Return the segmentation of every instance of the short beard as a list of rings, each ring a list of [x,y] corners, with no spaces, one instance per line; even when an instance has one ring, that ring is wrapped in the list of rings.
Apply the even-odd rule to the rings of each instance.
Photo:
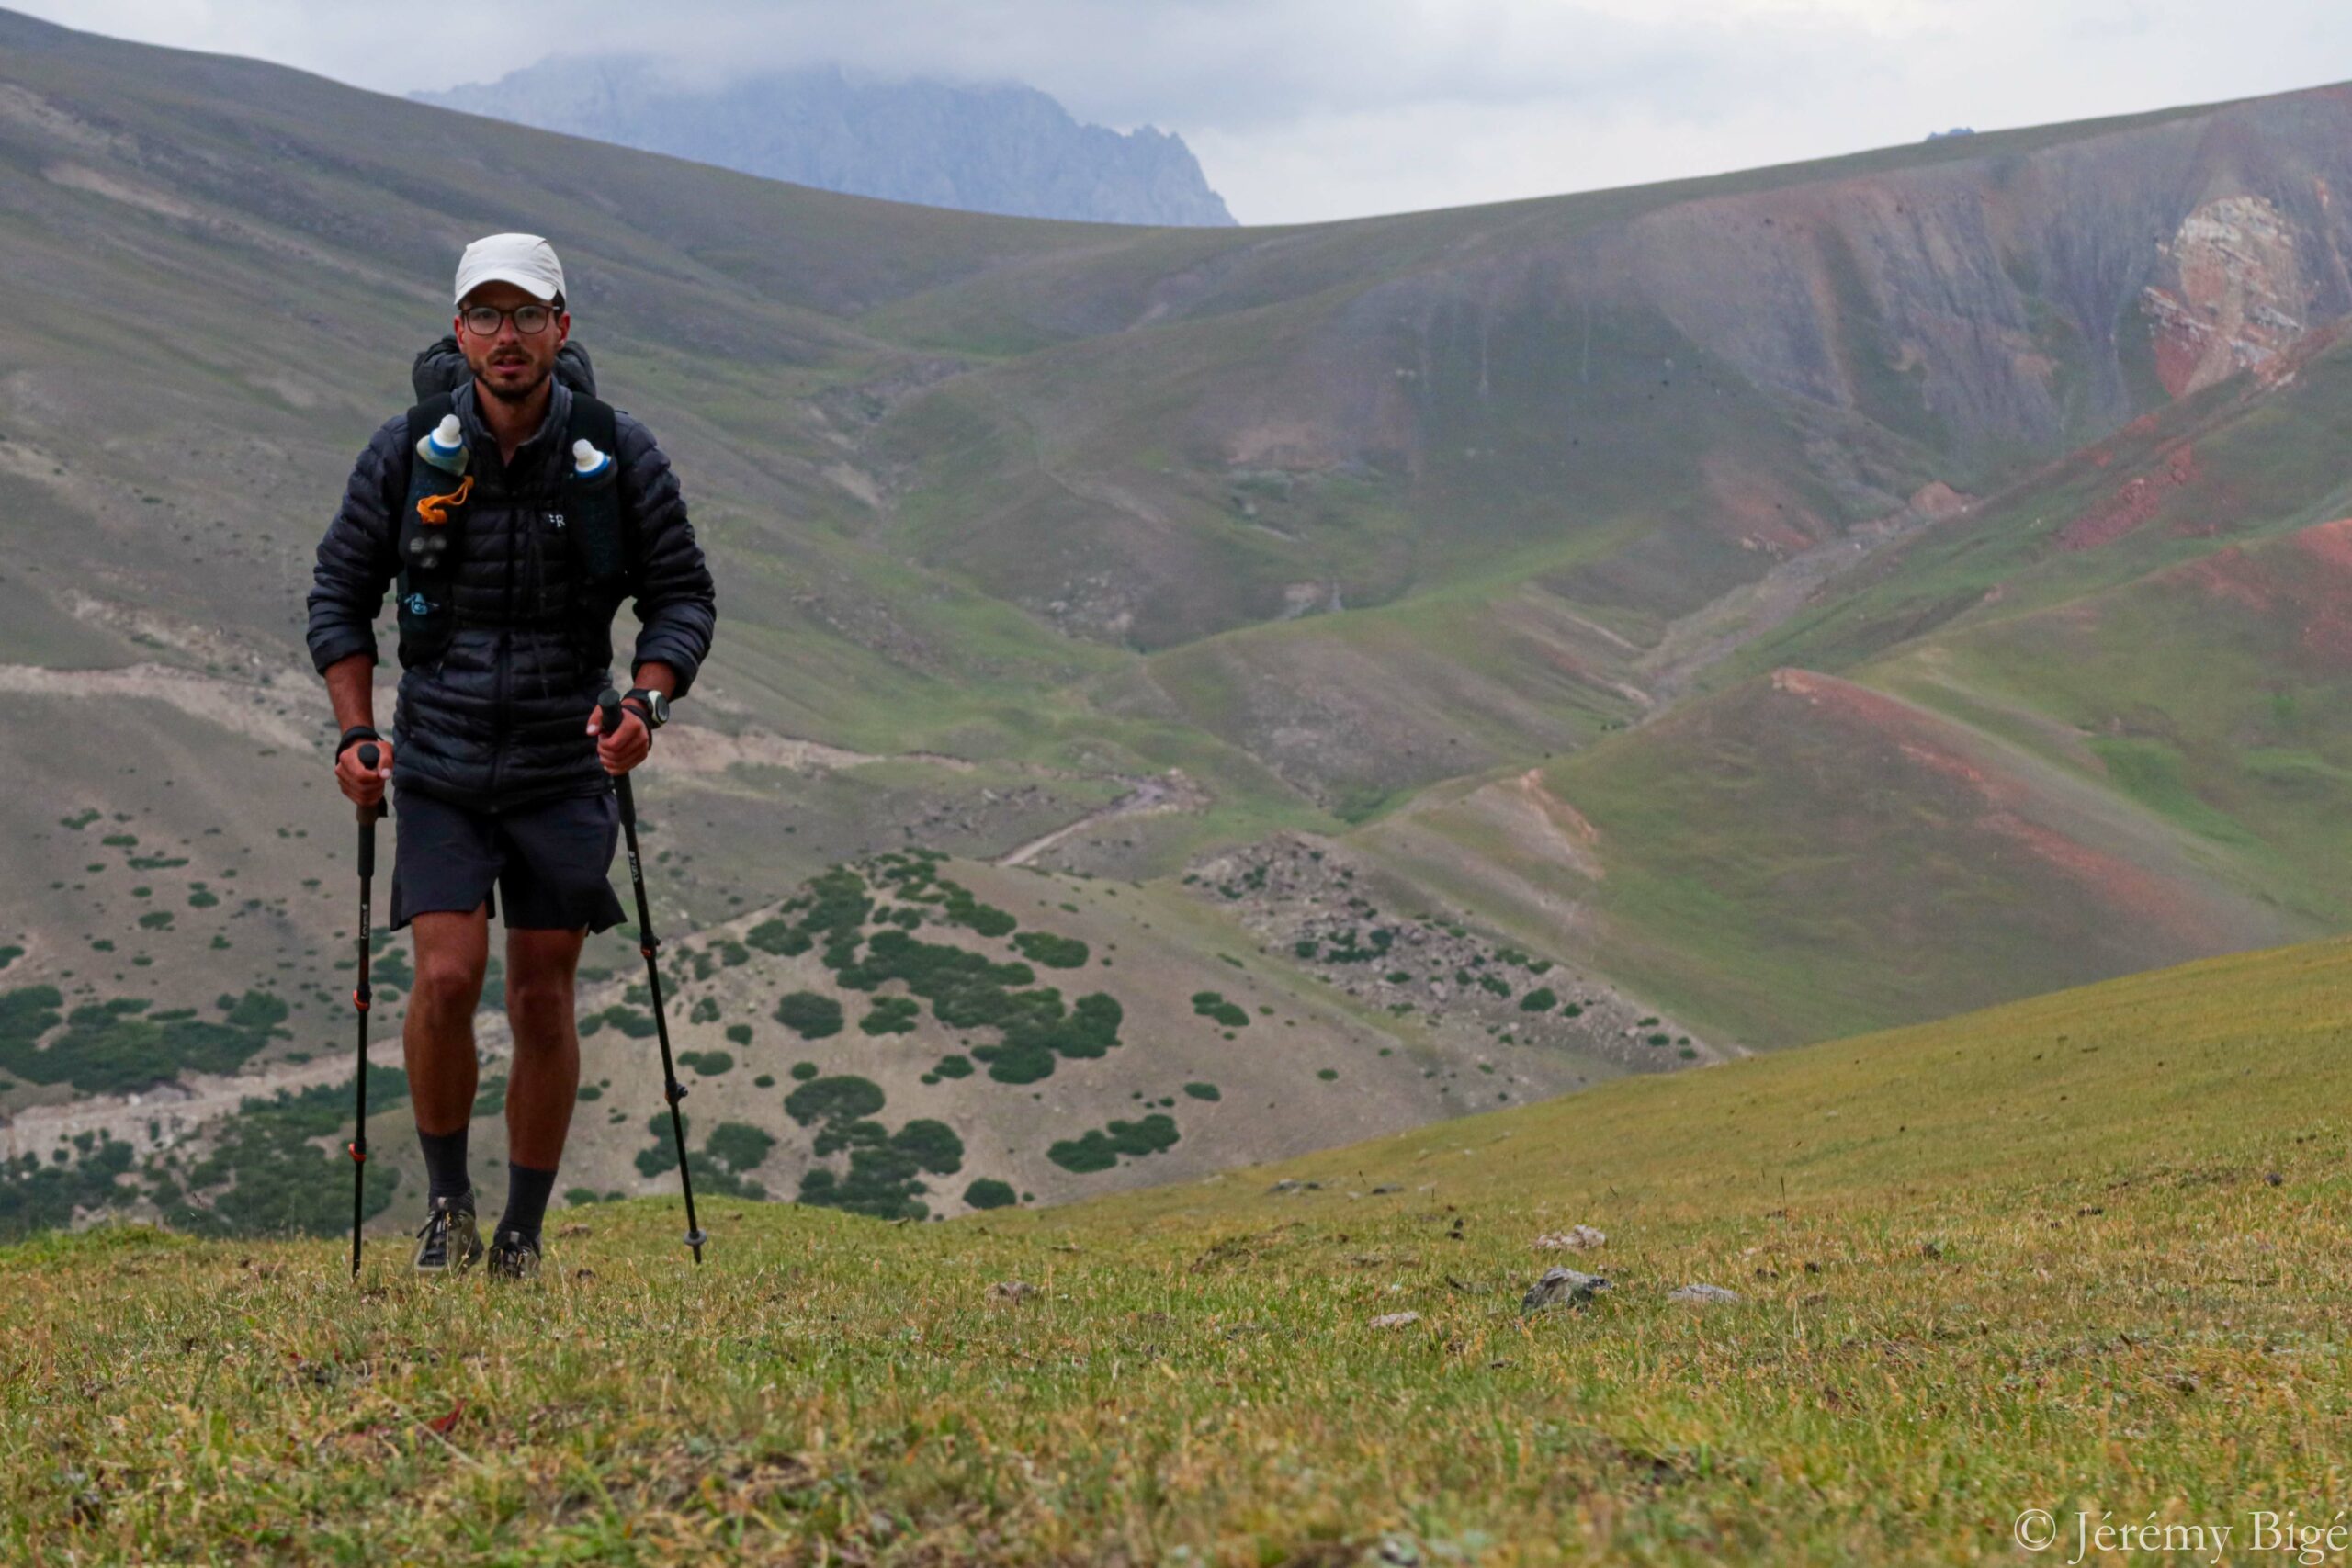
[[[514,389],[503,388],[492,382],[485,376],[477,375],[477,385],[495,400],[510,405],[518,405],[528,400],[537,393],[549,378],[549,373],[541,375],[526,386]]]

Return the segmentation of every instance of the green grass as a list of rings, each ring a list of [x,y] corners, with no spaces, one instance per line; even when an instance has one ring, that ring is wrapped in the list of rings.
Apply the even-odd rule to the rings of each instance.
[[[2258,1506],[2332,1513],[2352,1393],[2336,1304],[2352,1281],[2345,1223],[2352,945],[2334,942],[2199,964],[1904,1032],[1605,1088],[1261,1169],[1046,1213],[997,1211],[944,1225],[889,1226],[826,1212],[711,1201],[707,1264],[685,1261],[674,1203],[599,1204],[557,1228],[540,1284],[416,1281],[380,1243],[355,1290],[332,1243],[196,1244],[131,1229],[45,1237],[0,1256],[16,1370],[0,1392],[0,1544],[14,1560],[295,1555],[312,1561],[732,1562],[859,1554],[876,1561],[1351,1562],[1387,1537],[1487,1562],[1970,1561],[2005,1556],[2020,1509],[2219,1522]],[[1606,1247],[1573,1259],[1615,1287],[1589,1307],[1523,1316],[1517,1298],[1549,1262],[1533,1237],[1581,1222],[1610,1233]],[[1728,1286],[1740,1302],[1692,1309],[1665,1296],[1691,1280]],[[1268,1196],[1283,1177],[1320,1189]]]

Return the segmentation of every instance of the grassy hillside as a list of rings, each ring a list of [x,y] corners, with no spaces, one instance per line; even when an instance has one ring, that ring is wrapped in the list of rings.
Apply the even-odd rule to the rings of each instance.
[[[741,1199],[783,1198],[900,1220],[1072,1199],[1282,1156],[1710,1058],[1713,1049],[1576,970],[1464,928],[1359,901],[1344,935],[1268,929],[1237,898],[961,862],[930,851],[885,853],[829,869],[789,897],[666,943],[664,996],[695,1132],[688,1156],[702,1191]],[[349,1223],[339,1153],[316,1144],[350,1114],[351,1034],[340,995],[277,977],[187,1006],[157,1004],[153,994],[203,998],[206,979],[240,972],[242,944],[301,936],[333,897],[315,886],[278,901],[210,859],[217,838],[175,844],[80,815],[51,824],[46,838],[100,859],[81,886],[100,923],[126,906],[138,934],[57,948],[0,947],[0,1070],[17,1109],[0,1132],[0,1238],[97,1218],[151,1217],[191,1234],[333,1233]],[[676,1168],[643,972],[619,934],[595,941],[581,973],[582,1084],[562,1171],[564,1201],[574,1208],[671,1190]],[[370,1220],[397,1235],[424,1190],[397,1040],[411,973],[404,942],[378,942],[379,1046],[371,1074]],[[475,1101],[477,1186],[495,1195],[506,1179],[497,1127],[507,1077],[502,976],[493,969],[477,1031],[486,1053]],[[694,855],[662,848],[653,868],[674,883],[694,878]],[[348,972],[321,943],[314,965]]]
[[[2222,383],[2042,469],[1964,513],[1917,525],[1859,564],[1797,591],[1694,682],[1698,692],[1521,779],[1501,771],[1447,785],[1354,835],[1363,850],[1514,931],[1573,929],[1569,951],[1696,1021],[1753,1044],[1780,1044],[1940,1014],[2168,963],[2340,931],[2352,917],[2335,873],[2346,854],[2344,547],[2352,478],[2335,434],[2352,398],[2352,347],[2323,333],[2272,373]],[[1550,814],[1497,817],[1538,786]]]
[[[2324,1526],[2341,1484],[2347,1391],[2335,1305],[2347,1285],[2345,1161],[2352,946],[2333,942],[2196,964],[1932,1025],[1594,1091],[1250,1170],[1058,1210],[896,1228],[820,1211],[713,1202],[708,1263],[686,1263],[673,1204],[617,1204],[557,1234],[540,1285],[417,1284],[382,1246],[355,1289],[331,1244],[209,1244],[112,1228],[11,1248],[0,1275],[19,1366],[0,1392],[0,1539],[13,1559],[411,1555],[465,1561],[1519,1562],[1973,1561],[2008,1557],[2020,1512],[2049,1509],[2071,1558],[2076,1517],[2233,1527],[2240,1556],[2258,1507]],[[1612,1289],[1586,1306],[1522,1313],[1520,1295],[1555,1262],[1608,1276]],[[1535,1239],[1581,1224],[1607,1233],[1595,1251],[1543,1252]],[[1694,1306],[1668,1297],[1688,1282],[1722,1286],[1737,1300]]]

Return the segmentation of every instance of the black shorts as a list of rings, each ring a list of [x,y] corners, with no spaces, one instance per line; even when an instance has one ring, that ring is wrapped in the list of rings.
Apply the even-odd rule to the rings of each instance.
[[[494,915],[503,894],[507,929],[602,931],[623,921],[623,908],[608,879],[619,835],[617,804],[613,793],[556,799],[502,812],[478,812],[413,790],[397,788],[392,794],[396,825],[390,927],[397,931],[421,912],[469,912],[486,904]]]

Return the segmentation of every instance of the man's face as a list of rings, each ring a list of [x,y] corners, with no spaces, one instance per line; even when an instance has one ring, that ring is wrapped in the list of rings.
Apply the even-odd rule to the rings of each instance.
[[[530,398],[551,376],[559,350],[569,337],[569,314],[558,312],[543,330],[533,334],[521,332],[512,313],[524,307],[548,308],[523,288],[506,282],[492,282],[474,289],[459,306],[455,323],[458,344],[481,386],[492,396],[506,402],[521,402]],[[503,313],[489,334],[478,333],[467,321],[469,311],[485,307]]]

